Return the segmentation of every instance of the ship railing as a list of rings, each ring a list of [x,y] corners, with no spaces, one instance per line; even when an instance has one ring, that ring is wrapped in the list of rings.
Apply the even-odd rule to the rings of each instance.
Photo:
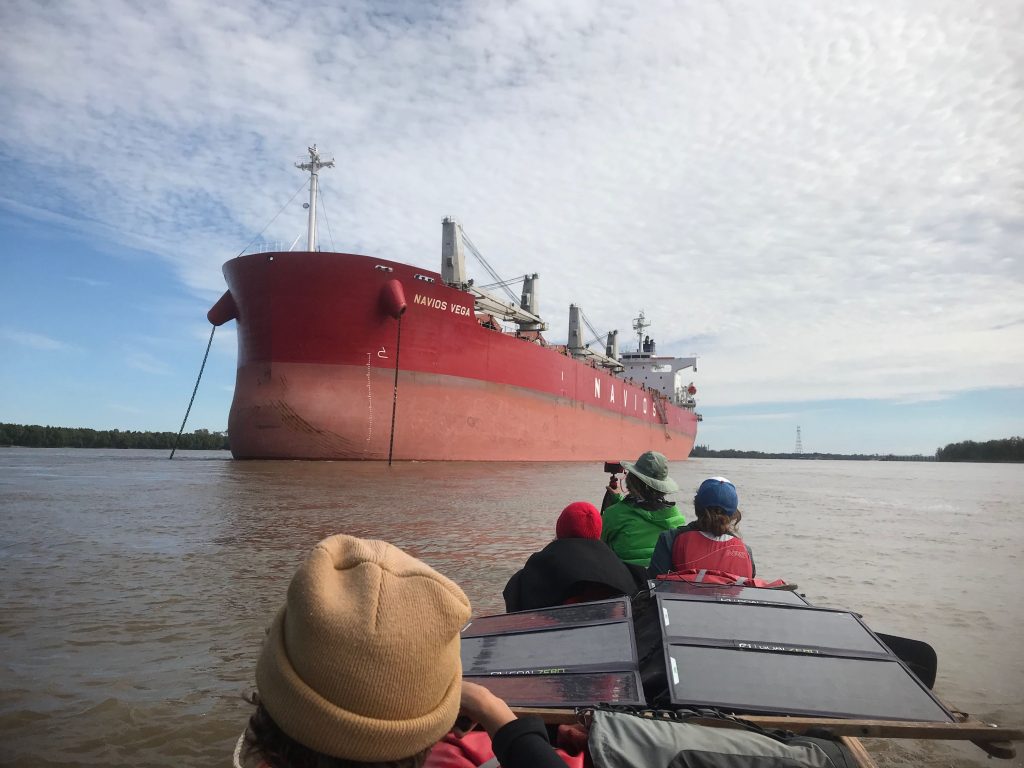
[[[690,395],[686,388],[681,387],[676,389],[673,401],[676,405],[683,408],[692,409],[696,408],[696,401],[694,397]]]
[[[242,255],[247,255],[274,252],[280,252],[286,250],[281,241],[266,241],[253,244],[244,250]]]

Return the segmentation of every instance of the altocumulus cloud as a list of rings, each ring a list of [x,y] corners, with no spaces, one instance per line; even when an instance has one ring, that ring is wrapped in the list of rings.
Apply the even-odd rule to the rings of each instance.
[[[644,307],[663,352],[699,353],[702,401],[709,404],[850,397],[916,397],[980,386],[1017,386],[1023,379],[1024,327],[1017,322],[1024,297],[1019,237],[1024,229],[1024,163],[1019,146],[1024,13],[1020,2],[724,3],[347,3],[339,8],[256,2],[139,4],[114,0],[47,4],[15,0],[0,7],[6,42],[0,50],[3,178],[0,196],[9,208],[83,221],[172,262],[181,280],[206,299],[222,291],[219,265],[257,233],[303,181],[291,165],[314,140],[339,163],[323,175],[330,230],[321,229],[322,245],[438,267],[440,217],[453,213],[503,276],[542,269],[542,310],[552,324],[551,338],[563,338],[568,302],[579,302],[598,329],[623,328]],[[296,203],[265,234],[288,244],[303,230],[302,213]],[[54,174],[54,187],[29,183],[40,174]]]

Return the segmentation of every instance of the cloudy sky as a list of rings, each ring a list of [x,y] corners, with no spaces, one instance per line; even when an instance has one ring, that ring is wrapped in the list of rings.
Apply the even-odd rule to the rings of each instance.
[[[1024,434],[1024,2],[923,1],[847,2],[346,2],[336,3],[73,0],[8,0],[0,7],[0,421],[104,428],[177,430],[210,335],[204,314],[224,289],[220,266],[254,239],[289,244],[305,230],[303,176],[293,165],[315,141],[338,165],[323,174],[322,248],[374,254],[439,270],[441,218],[454,215],[500,275],[541,274],[541,307],[553,341],[565,341],[569,302],[579,303],[595,328],[625,333],[643,308],[661,353],[696,354],[703,442],[717,448],[792,450],[799,424],[806,451],[929,453],[947,442]],[[233,383],[236,341],[227,326],[218,331],[188,427],[225,428]]]

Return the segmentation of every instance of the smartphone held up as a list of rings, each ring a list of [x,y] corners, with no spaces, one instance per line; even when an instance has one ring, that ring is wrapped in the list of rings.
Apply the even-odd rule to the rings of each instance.
[[[617,462],[610,462],[606,461],[604,464],[604,471],[610,474],[609,487],[612,491],[618,491],[619,487],[619,483],[617,475],[625,471],[621,463]]]

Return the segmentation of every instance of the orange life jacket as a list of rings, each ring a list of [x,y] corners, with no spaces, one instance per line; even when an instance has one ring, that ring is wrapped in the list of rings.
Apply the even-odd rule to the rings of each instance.
[[[694,530],[682,532],[676,536],[672,549],[672,571],[679,572],[695,569],[719,571],[750,579],[753,575],[753,568],[750,556],[741,539],[735,536],[712,538],[700,531]]]

